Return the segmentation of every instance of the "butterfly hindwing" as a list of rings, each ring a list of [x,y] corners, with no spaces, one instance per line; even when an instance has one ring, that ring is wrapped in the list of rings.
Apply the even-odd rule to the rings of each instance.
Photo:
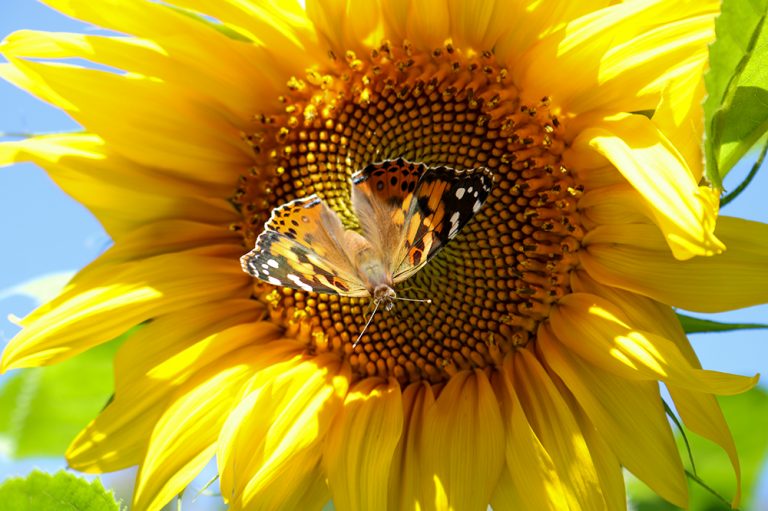
[[[275,209],[265,225],[265,229],[257,238],[255,248],[241,258],[242,267],[249,274],[273,285],[303,290],[308,292],[329,293],[350,296],[367,296],[368,292],[341,246],[345,237],[343,227],[337,215],[315,195],[287,203]]]
[[[446,167],[434,167],[429,169],[421,176],[410,204],[404,235],[403,248],[398,266],[393,273],[394,281],[399,282],[408,278],[426,264],[441,248],[447,244],[480,209],[490,194],[493,180],[490,171],[484,168],[470,169],[462,171]]]

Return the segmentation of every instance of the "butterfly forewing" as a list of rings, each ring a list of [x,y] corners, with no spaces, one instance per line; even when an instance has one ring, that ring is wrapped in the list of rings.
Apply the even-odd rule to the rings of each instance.
[[[410,203],[404,234],[403,244],[397,267],[393,272],[394,282],[399,282],[410,277],[426,264],[441,248],[447,244],[480,209],[490,194],[493,180],[490,171],[484,168],[471,169],[462,171],[446,167],[435,167],[427,169],[420,179]]]
[[[329,293],[350,296],[367,296],[368,292],[342,247],[347,236],[337,215],[315,195],[290,202],[275,209],[258,238],[254,249],[241,258],[242,267],[248,274],[274,285],[321,293]]]
[[[369,240],[384,262],[402,245],[405,224],[409,211],[411,199],[420,178],[427,169],[426,165],[409,162],[401,158],[396,160],[386,161],[370,165],[353,176],[352,200],[353,208],[358,218],[365,237]],[[393,269],[391,265],[385,264],[390,274]]]

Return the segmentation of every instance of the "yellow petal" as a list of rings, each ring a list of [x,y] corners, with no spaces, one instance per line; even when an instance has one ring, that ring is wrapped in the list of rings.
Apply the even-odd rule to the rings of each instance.
[[[252,300],[227,301],[210,304],[205,304],[155,318],[132,334],[120,348],[115,358],[115,387],[117,397],[126,396],[138,397],[141,393],[137,385],[158,386],[174,386],[182,383],[213,360],[235,350],[272,341],[279,337],[280,328],[269,321],[258,321],[263,314],[263,308],[254,305]]]
[[[321,439],[318,433],[325,429],[328,421],[318,422],[318,405],[325,403],[331,406],[322,413],[333,413],[335,408],[328,392],[328,384],[335,385],[343,380],[331,381],[326,369],[319,367],[316,361],[305,361],[300,343],[290,343],[280,340],[270,344],[259,355],[259,373],[250,384],[225,422],[218,440],[218,462],[222,496],[235,510],[243,507],[261,492],[260,498],[267,502],[280,497],[287,498],[300,497],[301,491],[297,486],[306,479],[311,480],[320,455],[316,443]],[[293,466],[295,478],[274,481],[272,470],[281,471]],[[293,407],[291,400],[298,396],[293,391],[303,388],[310,392],[297,398],[302,401]],[[306,426],[309,430],[301,432],[301,426]],[[292,380],[291,376],[308,377]],[[302,411],[301,403],[309,406]],[[261,434],[252,437],[253,432]]]
[[[394,453],[403,431],[403,408],[399,382],[393,379],[387,382],[380,381],[374,378],[367,378],[351,389],[340,413],[329,432],[323,454],[323,462],[333,496],[335,508],[341,511],[362,509],[374,511],[387,509],[388,480]]]
[[[425,506],[427,502],[434,502],[434,495],[421,495],[424,486],[421,481],[425,474],[420,449],[421,434],[424,429],[427,412],[433,405],[435,400],[431,386],[424,382],[411,384],[405,388],[402,395],[404,422],[403,433],[394,455],[390,471],[389,508],[394,509],[414,509],[418,506]]]
[[[535,0],[514,0],[508,1],[498,0],[499,16],[495,22],[506,26],[506,32],[497,41],[494,51],[500,62],[513,66],[520,61],[522,55],[540,40],[553,33],[560,33],[568,23],[594,11],[598,11],[610,3],[605,0],[587,0],[575,2],[543,2]]]
[[[265,57],[271,53],[250,42],[239,41],[214,28],[212,24],[204,23],[170,6],[154,2],[125,2],[118,0],[107,0],[99,2],[84,0],[46,0],[47,4],[65,14],[117,32],[130,34],[152,40],[163,49],[163,53],[169,56],[172,68],[176,68],[178,63],[224,82],[224,88],[209,88],[210,96],[217,96],[221,90],[233,91],[238,97],[246,97],[249,90],[257,97],[275,97],[278,89],[282,88],[290,75],[279,71],[290,69],[291,63]]]
[[[653,0],[641,2],[622,2],[590,13],[569,23],[564,30],[553,33],[517,61],[517,68],[521,70],[518,81],[522,90],[545,91],[568,112],[581,113],[592,110],[635,111],[655,108],[661,90],[668,79],[678,75],[678,66],[686,66],[685,58],[698,51],[705,51],[712,32],[703,34],[698,24],[686,20],[706,15],[710,21],[717,11],[717,3],[713,1],[701,2],[672,3],[662,0]],[[622,72],[635,79],[629,83],[625,81]]]
[[[741,496],[741,473],[740,464],[733,437],[731,433],[719,404],[714,396],[708,393],[698,392],[669,384],[666,385],[674,402],[675,408],[685,426],[695,433],[719,445],[728,455],[736,477],[736,486],[731,505],[735,510],[739,507]]]
[[[102,139],[92,134],[65,134],[36,137],[20,141],[0,143],[0,166],[14,162],[30,161],[42,166],[59,186],[94,213],[113,239],[119,240],[124,233],[164,218],[183,218],[187,220],[227,226],[239,217],[224,197],[231,192],[231,183],[222,188],[177,178],[156,169],[141,166],[109,150]]]
[[[691,366],[697,368],[701,367],[697,357],[671,307],[634,293],[598,284],[584,272],[572,273],[572,287],[574,291],[595,294],[618,306],[627,316],[630,322],[642,329],[657,332],[674,342]],[[675,403],[675,407],[683,422],[690,430],[712,441],[721,447],[728,455],[737,478],[737,486],[733,506],[737,508],[740,497],[740,466],[733,439],[717,400],[710,394],[689,390],[667,383],[667,387]]]
[[[599,187],[586,192],[579,201],[578,206],[583,213],[585,221],[593,222],[588,226],[591,231],[596,225],[609,224],[621,224],[646,223],[652,218],[652,214],[646,202],[638,192],[627,183]]]
[[[228,28],[246,37],[254,44],[275,50],[279,48],[279,53],[284,63],[275,62],[279,66],[283,66],[287,69],[306,69],[326,57],[316,44],[315,28],[298,2],[285,1],[281,2],[256,2],[245,0],[174,0],[174,6],[191,9],[224,24]]]
[[[579,271],[571,273],[571,284],[573,292],[593,294],[600,297],[616,306],[627,319],[628,323],[640,329],[654,332],[673,341],[691,365],[698,366],[698,361],[683,331],[679,321],[670,306],[641,295],[598,283],[586,271]]]
[[[308,0],[306,4],[307,15],[315,27],[338,57],[343,57],[347,51],[356,52],[356,58],[366,58],[371,48],[379,45],[383,40],[383,22],[379,2],[375,1],[357,2],[349,2],[342,0]]]
[[[386,37],[390,40],[402,40],[407,39],[406,32],[406,25],[408,17],[408,11],[411,3],[407,0],[389,0],[381,3],[382,15],[384,23]]]
[[[600,481],[588,447],[575,417],[561,394],[555,386],[544,369],[529,351],[524,349],[517,352],[513,359],[513,367],[505,368],[512,377],[523,410],[534,431],[549,455],[561,482],[569,509],[604,510],[605,505],[600,486]]]
[[[661,100],[653,116],[652,120],[670,141],[683,155],[695,181],[699,182],[703,175],[703,157],[701,149],[704,117],[702,105],[706,91],[704,85],[703,76],[708,62],[706,53],[702,58],[693,61],[686,67],[681,69],[679,76],[669,82],[662,92]]]
[[[155,387],[151,389],[152,394],[145,394],[135,397],[121,398],[115,397],[98,416],[77,435],[68,448],[65,454],[68,466],[81,472],[92,473],[102,473],[120,470],[137,465],[141,462],[153,427],[166,407],[169,387]]]
[[[549,509],[559,509],[555,507],[547,507],[547,502],[543,501],[538,507],[528,507],[520,502],[517,491],[513,483],[513,479],[505,466],[502,471],[493,494],[490,500],[489,508],[502,510],[511,509],[540,509],[545,511]]]
[[[206,108],[190,94],[176,89],[156,80],[64,65],[26,61],[9,57],[9,63],[0,68],[0,76],[66,111],[87,130],[99,133],[115,151],[141,164],[173,170],[181,176],[191,176],[200,181],[215,184],[232,183],[240,172],[254,162],[247,145],[241,141],[240,133],[247,126],[236,126],[222,120],[215,110]],[[184,119],[185,132],[183,137],[178,137],[179,119]],[[118,96],[124,101],[113,101]],[[155,105],[164,105],[159,110]]]
[[[157,41],[133,38],[96,36],[73,33],[58,33],[24,30],[15,32],[6,38],[0,46],[0,52],[7,56],[46,59],[80,58],[146,77],[161,78],[164,82],[204,95],[208,104],[219,105],[228,112],[231,119],[246,119],[256,111],[263,108],[263,97],[269,97],[275,88],[264,80],[246,82],[243,76],[251,70],[239,66],[240,75],[234,76],[235,63],[231,64],[232,69],[228,74],[214,68],[231,59],[217,59],[205,67],[199,59],[180,58],[179,52],[164,48]],[[228,94],[216,94],[225,89]]]
[[[706,60],[708,44],[714,39],[714,11],[705,15],[688,18],[651,29],[622,44],[614,44],[601,60],[597,78],[597,86],[593,89],[585,89],[574,95],[568,102],[567,107],[570,111],[583,112],[594,110],[621,111],[637,111],[653,108],[659,100],[660,94],[667,83],[685,76],[694,67]],[[694,143],[699,147],[700,139]]]
[[[162,50],[155,42],[136,38],[96,36],[76,33],[52,32],[29,30],[19,30],[7,36],[0,44],[0,50],[4,55],[21,58],[50,59],[64,59],[76,57],[87,58],[91,61],[129,71],[136,71],[130,64],[137,64],[146,59],[150,60],[157,59]],[[151,76],[156,76],[151,73],[139,73]]]
[[[40,365],[60,361],[113,338],[146,319],[176,310],[185,309],[196,304],[216,301],[234,296],[247,296],[251,280],[239,267],[236,259],[197,256],[179,253],[155,256],[142,261],[103,266],[89,273],[86,278],[73,280],[60,296],[33,312],[21,322],[24,328],[7,346],[3,354],[2,370]]]
[[[404,19],[406,26],[406,40],[411,41],[418,46],[427,50],[442,47],[446,39],[446,35],[450,33],[450,16],[445,0],[426,0],[409,3],[408,16]]]
[[[582,130],[573,144],[573,152],[594,150],[610,161],[643,197],[656,222],[665,235],[667,241],[676,258],[687,259],[697,255],[710,255],[719,253],[725,248],[714,234],[715,223],[718,211],[718,198],[715,191],[705,186],[698,186],[684,160],[677,150],[647,118],[641,115],[620,115],[593,121],[590,126]]]
[[[600,480],[600,485],[606,505],[606,509],[613,510],[627,510],[627,499],[623,468],[618,458],[602,433],[594,427],[584,411],[575,404],[572,397],[566,394],[566,398],[570,403],[589,449],[595,468]]]
[[[559,510],[567,508],[567,498],[553,461],[532,428],[521,405],[512,381],[513,357],[509,356],[505,361],[502,370],[494,381],[500,403],[507,434],[505,451],[506,465],[491,501],[494,509],[514,509]]]
[[[453,42],[459,47],[466,49],[471,48],[479,52],[489,50],[495,47],[498,40],[502,33],[509,29],[509,22],[510,16],[519,16],[520,12],[513,6],[514,2],[495,0],[480,2],[468,2],[460,0],[449,0],[447,6],[451,23],[451,30]]]
[[[741,393],[755,385],[757,379],[700,369],[691,366],[674,343],[665,338],[653,333],[633,328],[626,323],[624,314],[613,304],[596,296],[583,293],[573,293],[564,297],[552,312],[550,320],[554,333],[561,342],[582,358],[623,378],[634,380],[659,380],[697,391],[702,391],[723,395]]]
[[[122,237],[100,257],[101,264],[115,263],[124,261],[142,259],[158,255],[176,252],[184,252],[207,256],[224,256],[230,253],[231,249],[242,241],[240,235],[219,225],[211,225],[192,221],[171,219],[172,220],[160,220],[141,226]]]
[[[299,486],[296,491],[290,498],[278,503],[273,509],[280,509],[282,504],[286,503],[291,507],[289,509],[312,511],[320,511],[327,508],[329,503],[332,501],[332,496],[328,487],[325,474],[318,465],[312,473],[312,478],[305,478],[299,482]],[[250,511],[257,508],[252,507],[241,510],[234,507],[230,507],[231,511]]]
[[[206,465],[215,453],[215,442],[226,415],[239,398],[247,381],[254,376],[254,368],[248,363],[259,357],[260,347],[248,347],[234,352],[197,372],[192,378],[178,389],[154,428],[148,446],[146,455],[140,465],[132,505],[137,509],[145,509],[149,511],[158,511],[193,480]]]
[[[342,400],[348,389],[349,374],[347,366],[339,362],[338,357],[329,354],[301,364],[294,369],[274,378],[271,384],[271,395],[260,392],[264,400],[268,400],[241,424],[238,439],[242,443],[231,447],[251,450],[253,458],[245,461],[241,455],[240,477],[249,479],[236,501],[242,504],[243,509],[253,509],[256,505],[266,509],[288,508],[301,509],[298,503],[314,498],[319,499],[311,504],[318,509],[328,500],[330,493],[320,466],[320,458],[328,430],[342,405]],[[253,438],[264,439],[254,446]],[[307,488],[315,488],[308,494]]]
[[[237,303],[229,301],[188,309],[185,313],[163,316],[138,330],[122,345],[115,358],[115,393],[112,400],[102,413],[83,430],[68,448],[67,457],[70,466],[82,471],[95,472],[111,471],[138,464],[144,454],[151,432],[162,413],[166,410],[171,396],[175,390],[197,372],[205,370],[206,366],[233,351],[248,345],[262,344],[278,337],[278,326],[271,323],[247,320],[253,317],[254,308],[248,299]]]
[[[327,500],[329,493],[324,480],[319,479],[322,447],[333,418],[338,412],[347,391],[348,368],[340,364],[338,357],[328,354],[309,360],[297,359],[262,371],[253,385],[254,390],[242,400],[222,431],[219,463],[222,468],[222,491],[229,501],[232,509],[299,509],[298,502],[309,497],[306,489],[322,490],[314,507],[321,507]],[[317,483],[322,483],[320,488],[313,487]]]
[[[573,395],[591,422],[614,451],[623,465],[662,497],[684,508],[687,501],[687,484],[675,442],[666,417],[658,387],[655,382],[640,382],[624,379],[585,362],[572,354],[558,341],[547,326],[539,329],[537,337],[545,360]]]
[[[433,481],[423,481],[422,484],[435,485],[435,508],[470,509],[485,509],[504,465],[504,451],[498,447],[504,444],[504,427],[497,399],[485,373],[479,370],[474,372],[464,371],[452,376],[427,414],[421,440],[421,451],[424,473],[433,476]],[[425,503],[426,509],[432,509],[432,503]]]
[[[136,195],[142,191],[147,197],[151,201],[155,194],[175,199],[191,196],[224,198],[232,192],[232,182],[214,184],[208,179],[200,181],[190,174],[186,174],[178,169],[164,169],[154,165],[144,166],[117,153],[99,135],[81,132],[37,136],[21,140],[0,143],[0,166],[18,162],[31,161],[45,168],[59,184],[76,183],[87,190],[88,180],[95,181],[101,189],[111,186],[119,198],[120,189],[125,189],[124,193]],[[78,191],[76,187],[65,190],[71,194]]]
[[[605,225],[592,230],[583,240],[584,249],[579,254],[580,261],[591,277],[602,284],[621,288],[650,297],[658,301],[688,310],[704,312],[721,312],[768,302],[768,267],[765,263],[768,252],[768,225],[735,218],[720,216],[716,235],[727,244],[728,248],[724,253],[711,257],[699,257],[685,261],[676,260],[668,251],[661,235],[654,226],[637,224],[618,226]]]
[[[335,51],[342,49],[346,50],[344,36],[343,36],[345,28],[343,25],[345,18],[345,2],[335,0],[324,2],[313,0],[309,0],[306,4],[306,9],[307,15],[313,25],[326,42],[330,48]]]

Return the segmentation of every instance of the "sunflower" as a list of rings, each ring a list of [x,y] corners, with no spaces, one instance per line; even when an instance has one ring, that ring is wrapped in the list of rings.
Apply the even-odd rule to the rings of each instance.
[[[83,126],[82,132],[42,136],[0,144],[0,162],[33,161],[100,219],[115,244],[74,278],[58,297],[29,315],[3,354],[2,370],[57,363],[138,326],[115,357],[115,398],[73,442],[66,456],[72,468],[98,473],[139,465],[133,508],[159,510],[216,457],[222,496],[232,509],[319,509],[331,499],[338,510],[418,509],[625,509],[624,467],[669,501],[684,508],[688,500],[684,469],[660,398],[659,382],[664,383],[685,426],[722,446],[739,476],[735,445],[714,396],[740,393],[754,385],[755,379],[702,369],[672,309],[713,312],[762,303],[768,299],[768,226],[718,215],[718,193],[701,180],[702,80],[718,2],[467,2],[438,0],[382,2],[307,1],[306,8],[289,1],[207,0],[46,0],[51,7],[114,32],[113,36],[20,31],[4,40],[2,77],[64,110]],[[277,288],[248,277],[239,266],[275,206],[317,193],[353,228],[348,176],[369,164],[400,157],[424,164],[492,170],[495,185],[484,207],[441,253],[405,284],[434,303],[405,303],[377,316],[357,345],[368,300]],[[85,59],[101,67],[83,66],[61,59]]]

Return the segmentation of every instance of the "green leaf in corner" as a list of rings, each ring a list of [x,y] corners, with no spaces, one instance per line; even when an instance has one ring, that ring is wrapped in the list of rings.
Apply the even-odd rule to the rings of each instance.
[[[22,369],[13,374],[0,389],[0,443],[7,456],[15,457],[50,455],[62,455],[76,434],[103,409],[113,391],[112,359],[123,338],[119,338],[111,342],[101,345],[60,364],[39,368]]]
[[[708,95],[704,105],[705,120],[707,177],[718,188],[722,188],[722,180],[736,163],[768,130],[768,22],[768,0],[722,0],[721,14],[716,21],[716,40],[710,47],[710,69],[704,77]]]
[[[752,329],[767,329],[768,325],[756,323],[725,323],[698,318],[678,313],[677,316],[685,332],[689,334],[694,333],[719,332]]]
[[[38,471],[34,471],[24,478],[11,478],[0,484],[0,511],[60,511],[64,510],[81,511],[119,511],[119,507],[111,492],[107,492],[98,480],[91,482],[77,477],[71,473],[63,471],[53,475]]]

